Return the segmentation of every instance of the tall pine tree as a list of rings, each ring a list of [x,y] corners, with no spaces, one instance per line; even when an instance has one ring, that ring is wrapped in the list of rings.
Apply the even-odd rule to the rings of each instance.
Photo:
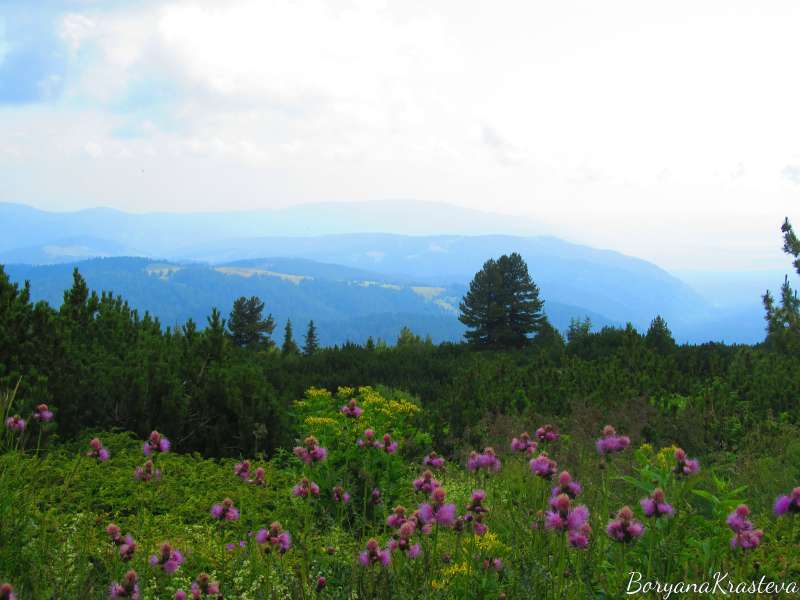
[[[314,354],[318,351],[319,347],[318,339],[316,329],[313,320],[310,320],[308,324],[303,351],[304,356],[310,356]]]
[[[464,335],[473,346],[489,348],[523,347],[529,343],[531,334],[538,332],[545,318],[542,312],[544,302],[539,298],[539,290],[530,277],[526,263],[517,252],[486,261],[470,284],[469,290],[460,304],[461,314],[458,319],[470,329]]]
[[[265,320],[263,316],[264,302],[254,296],[249,298],[241,297],[235,300],[227,325],[233,344],[238,347],[254,349],[262,346],[271,347],[273,343],[270,337],[274,330],[275,324],[271,313]]]
[[[668,353],[676,348],[676,343],[666,322],[659,314],[652,320],[645,337],[645,344],[658,352],[663,354]]]
[[[294,355],[299,354],[299,349],[293,338],[293,332],[290,318],[289,320],[288,318],[286,324],[284,331],[284,338],[282,346],[282,355]]]
[[[768,348],[792,355],[800,355],[800,299],[786,276],[781,288],[780,303],[777,303],[768,289],[762,298],[766,312],[767,332],[765,343]],[[787,218],[781,228],[784,240],[783,250],[794,258],[793,265],[800,275],[800,241]]]

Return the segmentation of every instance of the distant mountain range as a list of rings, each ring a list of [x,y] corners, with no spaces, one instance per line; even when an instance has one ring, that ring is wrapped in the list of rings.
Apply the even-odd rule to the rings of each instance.
[[[111,291],[121,295],[142,314],[145,310],[158,317],[164,326],[182,325],[190,317],[203,326],[212,307],[218,307],[226,317],[236,297],[255,295],[262,298],[278,323],[274,338],[281,341],[284,321],[291,318],[298,340],[304,332],[308,321],[313,319],[318,328],[321,344],[330,345],[351,341],[362,343],[369,337],[393,342],[404,325],[423,336],[430,335],[434,342],[461,340],[464,328],[457,319],[457,306],[467,287],[460,285],[441,286],[415,285],[408,280],[395,280],[378,273],[302,259],[282,258],[240,261],[215,265],[158,261],[142,258],[103,258],[74,263],[41,266],[11,265],[6,267],[11,278],[19,282],[30,280],[34,299],[46,301],[57,307],[62,302],[64,290],[71,286],[73,266],[77,266],[92,289]],[[599,325],[612,324],[605,317],[582,308],[547,301],[546,312],[557,327],[566,328],[571,318],[589,316]]]
[[[298,333],[312,317],[321,327],[322,342],[363,341],[370,335],[392,341],[403,324],[437,341],[460,339],[463,329],[456,317],[458,303],[473,275],[488,258],[515,251],[523,255],[546,303],[546,311],[555,326],[565,330],[571,318],[591,317],[595,327],[630,322],[643,331],[657,313],[666,318],[678,341],[701,342],[709,339],[748,343],[763,340],[763,322],[757,294],[749,303],[744,292],[730,305],[714,301],[714,289],[737,289],[731,282],[703,288],[703,283],[712,279],[693,275],[704,295],[652,263],[615,252],[570,243],[548,235],[533,235],[535,224],[504,216],[431,203],[381,202],[310,205],[275,211],[179,214],[167,213],[131,214],[107,208],[64,213],[52,213],[17,204],[0,204],[0,260],[16,280],[31,279],[35,297],[58,304],[76,262],[93,288],[112,290],[124,296],[135,307],[158,316],[166,326],[181,323],[190,317],[202,324],[213,305],[226,312],[238,295],[260,295],[278,320],[293,319]],[[515,231],[519,235],[474,235],[486,231]],[[396,233],[363,233],[385,229]]]
[[[472,235],[499,233],[530,235],[544,233],[543,227],[515,216],[508,216],[462,208],[440,203],[404,200],[374,202],[306,204],[283,209],[209,213],[156,213],[134,214],[108,208],[96,208],[70,212],[47,212],[22,204],[0,203],[0,262],[11,262],[4,253],[26,249],[32,252],[32,257],[41,257],[38,248],[45,246],[80,247],[99,256],[106,255],[109,242],[121,251],[114,255],[175,256],[179,250],[206,242],[270,236],[311,236],[368,232],[391,232],[403,235],[432,235],[451,234]],[[60,262],[56,251],[50,251],[48,263]],[[64,256],[71,261],[69,250]]]

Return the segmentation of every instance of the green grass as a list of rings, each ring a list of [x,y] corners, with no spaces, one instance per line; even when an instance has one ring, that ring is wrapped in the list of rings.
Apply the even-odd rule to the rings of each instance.
[[[98,432],[112,456],[105,464],[85,456],[91,434],[73,443],[45,446],[43,451],[8,449],[0,457],[0,580],[13,584],[19,599],[106,598],[111,581],[119,581],[131,567],[138,573],[142,599],[171,599],[204,571],[220,582],[225,598],[499,598],[623,598],[630,571],[640,571],[645,579],[667,582],[713,580],[714,571],[728,572],[733,580],[800,580],[800,529],[794,517],[774,518],[770,509],[777,493],[787,493],[796,483],[800,447],[795,430],[788,425],[775,430],[759,455],[757,444],[738,453],[701,457],[701,473],[679,480],[671,472],[673,451],[634,446],[603,464],[599,459],[592,440],[572,438],[567,430],[548,450],[585,488],[576,502],[589,507],[593,532],[587,550],[569,548],[563,535],[542,529],[541,516],[552,484],[530,474],[525,456],[507,454],[508,442],[499,447],[504,468],[496,475],[467,473],[461,456],[436,475],[462,515],[474,488],[486,489],[487,535],[438,527],[429,535],[414,534],[423,551],[414,561],[395,551],[391,568],[361,568],[356,558],[372,537],[384,546],[393,534],[384,521],[393,507],[400,504],[412,511],[425,499],[414,492],[410,482],[424,469],[419,463],[429,436],[419,430],[422,415],[411,399],[395,391],[343,390],[337,396],[313,389],[296,408],[299,432],[315,434],[330,453],[325,463],[308,466],[286,452],[252,464],[266,468],[266,486],[258,487],[233,476],[234,460],[215,461],[177,451],[155,457],[163,479],[146,483],[133,479],[134,468],[144,462],[141,441],[126,433]],[[732,551],[725,516],[742,501],[753,509],[752,520],[766,535],[755,551]],[[613,542],[604,532],[610,516],[627,503],[648,528],[643,537],[630,545]],[[293,546],[285,555],[263,552],[249,534],[276,521],[292,534]],[[675,518],[655,523],[643,517],[638,501],[660,484],[676,509]],[[186,561],[174,576],[157,572],[147,561],[164,540],[185,553]],[[399,454],[356,448],[355,441],[367,425],[402,442]],[[139,547],[131,562],[123,564],[104,529],[112,521],[134,537]],[[221,525],[210,516],[211,505],[230,497],[241,512],[241,519]],[[320,499],[293,498],[290,490],[304,474],[321,485]],[[359,421],[347,420],[337,409],[351,395],[365,408]],[[353,495],[345,508],[331,501],[330,489],[340,483]],[[383,502],[375,507],[366,501],[374,486],[381,489]],[[319,594],[316,589],[318,577],[324,576],[328,583]],[[502,560],[502,570],[484,567],[494,559]],[[519,424],[532,431],[539,423]]]

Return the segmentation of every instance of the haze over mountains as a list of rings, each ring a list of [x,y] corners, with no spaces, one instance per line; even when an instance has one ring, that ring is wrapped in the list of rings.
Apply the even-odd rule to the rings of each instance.
[[[168,326],[193,318],[202,324],[213,305],[226,314],[236,296],[258,294],[280,324],[291,317],[298,335],[310,318],[319,324],[322,343],[363,342],[370,335],[392,341],[403,324],[438,341],[460,339],[463,329],[457,318],[457,305],[471,278],[486,260],[515,250],[524,257],[546,303],[545,309],[555,326],[564,330],[572,318],[590,317],[595,326],[630,323],[643,330],[657,313],[665,317],[679,341],[756,342],[764,338],[759,294],[766,275],[751,275],[752,299],[731,274],[718,274],[717,279],[694,275],[694,284],[701,292],[651,262],[542,235],[544,228],[515,218],[431,203],[394,201],[390,202],[308,205],[275,211],[179,214],[171,213],[131,214],[104,208],[54,214],[18,204],[0,204],[0,261],[16,281],[31,279],[34,297],[58,304],[76,262],[92,288],[110,290],[125,297],[137,309],[155,314]],[[729,303],[717,302],[715,290],[740,290]]]

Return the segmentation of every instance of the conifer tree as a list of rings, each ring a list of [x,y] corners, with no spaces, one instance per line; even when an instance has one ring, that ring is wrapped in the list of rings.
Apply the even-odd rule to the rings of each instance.
[[[767,336],[765,342],[768,348],[790,354],[797,355],[800,351],[800,299],[786,276],[780,292],[780,304],[776,303],[774,298],[768,289],[762,298],[766,313],[765,318],[767,322]],[[793,265],[800,275],[800,242],[787,217],[781,228],[784,240],[783,251],[794,257]]]
[[[306,356],[310,356],[314,354],[318,351],[319,347],[316,329],[313,320],[310,320],[308,324],[307,331],[305,335],[305,341],[303,349],[303,354]]]
[[[286,324],[284,331],[284,338],[282,346],[282,355],[294,355],[299,354],[299,349],[293,338],[293,332],[290,318],[289,320],[288,318]]]
[[[530,342],[530,335],[539,331],[544,319],[542,312],[544,302],[539,297],[539,290],[530,277],[526,263],[517,252],[484,262],[482,269],[474,276],[467,293],[460,304],[459,320],[467,326],[466,338],[473,346],[489,348],[523,347]]]
[[[207,326],[204,332],[204,336],[206,343],[208,357],[212,360],[221,361],[224,355],[226,339],[225,331],[226,321],[222,318],[219,310],[215,307],[213,307],[210,315],[207,319]]]
[[[254,296],[249,298],[241,297],[235,300],[227,325],[233,344],[238,347],[254,349],[262,346],[271,347],[273,343],[270,337],[274,330],[275,324],[271,313],[267,318],[263,319],[264,302]]]
[[[645,336],[645,341],[646,345],[660,353],[667,353],[675,349],[676,343],[666,322],[659,314],[652,321]]]

